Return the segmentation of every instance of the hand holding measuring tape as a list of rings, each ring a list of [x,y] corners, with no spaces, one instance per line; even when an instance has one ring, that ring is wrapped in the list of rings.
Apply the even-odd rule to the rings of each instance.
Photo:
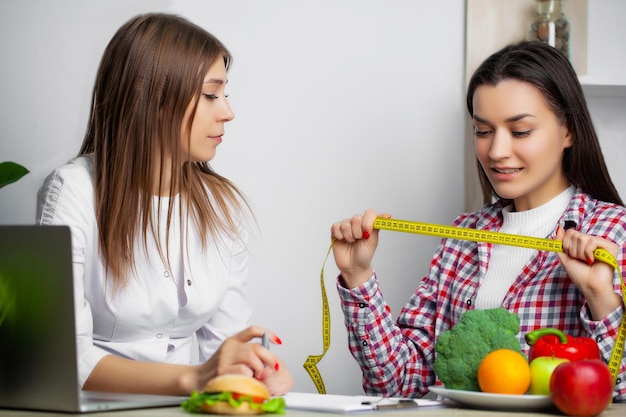
[[[450,238],[507,245],[556,252],[563,252],[562,244],[560,240],[545,239],[457,227],[378,217],[374,220],[374,229],[411,233],[446,238]],[[323,353],[319,355],[310,355],[303,365],[313,381],[319,393],[326,393],[325,386],[317,365],[326,353],[330,344],[330,315],[324,282],[324,266],[335,241],[334,238],[326,255],[320,275],[320,282],[322,293],[322,329]],[[615,384],[618,375],[626,339],[626,320],[622,319],[619,330],[608,365]],[[614,268],[620,276],[623,300],[626,305],[626,286],[617,262],[613,256],[606,249],[598,248],[593,253],[594,259],[606,263]],[[353,241],[365,236],[350,236],[349,240]],[[372,256],[377,242],[372,242],[373,246],[371,250]],[[367,262],[368,268],[371,257]]]
[[[386,213],[378,215],[375,211],[369,209],[362,215],[356,215],[348,221],[339,222],[332,225],[331,234],[336,239],[333,245],[333,252],[336,264],[341,272],[344,283],[347,288],[353,288],[365,282],[371,277],[372,273],[371,262],[378,244],[378,230],[372,230],[370,235],[368,231],[363,231],[364,226],[370,227],[377,218],[390,218],[391,216]]]

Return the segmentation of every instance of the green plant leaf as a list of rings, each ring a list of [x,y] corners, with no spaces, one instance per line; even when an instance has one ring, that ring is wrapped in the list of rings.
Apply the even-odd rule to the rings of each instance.
[[[0,188],[10,184],[17,181],[29,172],[29,170],[19,164],[10,161],[0,162]]]

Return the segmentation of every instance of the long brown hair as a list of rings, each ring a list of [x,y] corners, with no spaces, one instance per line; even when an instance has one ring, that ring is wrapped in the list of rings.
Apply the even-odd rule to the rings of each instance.
[[[486,59],[474,73],[469,83],[466,100],[469,113],[473,117],[473,97],[476,89],[482,85],[495,85],[503,80],[514,79],[529,83],[538,88],[557,117],[564,122],[573,139],[572,147],[565,149],[562,163],[564,172],[570,183],[599,200],[624,205],[609,175],[582,89],[574,69],[566,56],[555,48],[540,42],[529,42],[525,41],[506,46]],[[478,171],[483,192],[484,203],[489,203],[493,197],[498,197],[480,163],[477,161]]]
[[[105,49],[96,77],[87,129],[79,155],[94,154],[95,203],[101,253],[117,287],[128,282],[128,274],[135,266],[133,255],[136,238],[141,235],[145,246],[151,231],[162,259],[168,259],[169,248],[162,248],[157,219],[153,217],[153,190],[164,190],[164,172],[171,172],[167,221],[167,239],[172,221],[183,221],[183,219],[172,219],[174,196],[179,191],[180,212],[188,214],[197,228],[206,247],[210,236],[216,238],[225,232],[228,236],[237,236],[242,209],[250,209],[244,197],[230,181],[216,173],[206,162],[183,161],[180,150],[181,128],[187,107],[194,100],[194,110],[201,92],[204,75],[216,60],[223,59],[228,71],[232,59],[228,50],[216,37],[180,16],[158,13],[135,16],[118,29]],[[171,155],[169,163],[160,155]]]

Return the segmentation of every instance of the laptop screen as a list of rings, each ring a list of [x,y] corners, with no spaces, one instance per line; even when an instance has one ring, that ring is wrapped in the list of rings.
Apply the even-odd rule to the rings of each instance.
[[[80,390],[78,382],[70,230],[65,226],[12,226],[0,225],[0,408],[26,409],[77,412],[113,409],[144,408],[180,404],[184,397],[132,394],[94,393],[88,395]]]

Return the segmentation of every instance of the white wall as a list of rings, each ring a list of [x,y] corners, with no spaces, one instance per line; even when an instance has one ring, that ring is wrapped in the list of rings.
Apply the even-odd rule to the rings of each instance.
[[[250,288],[255,309],[255,323],[275,330],[285,343],[275,351],[284,357],[295,379],[294,391],[316,391],[302,365],[309,354],[321,354],[321,305],[319,277],[332,223],[369,207],[391,212],[394,217],[448,224],[463,208],[462,186],[464,1],[366,0],[321,0],[313,2],[282,0],[170,0],[97,1],[73,0],[1,0],[0,5],[0,161],[13,160],[31,169],[30,175],[0,191],[0,224],[33,223],[36,192],[46,174],[78,153],[84,131],[93,80],[104,47],[116,29],[130,17],[140,12],[161,10],[179,13],[198,23],[222,39],[235,56],[228,89],[237,118],[229,124],[213,166],[237,183],[251,199],[263,236],[255,247]],[[417,285],[437,242],[434,238],[389,234],[383,236],[375,262],[388,300],[396,313]],[[326,282],[332,315],[332,345],[319,367],[329,393],[361,393],[361,373],[349,354],[334,285],[336,269],[331,259],[326,266]]]
[[[587,94],[588,102],[594,123],[610,174],[616,187],[620,193],[622,200],[626,201],[626,171],[624,167],[626,162],[626,49],[622,46],[626,44],[626,30],[623,25],[623,18],[626,14],[626,3],[622,0],[590,0],[589,5],[588,28],[588,65],[586,78],[594,82],[612,84],[619,87],[605,91],[601,94]]]

